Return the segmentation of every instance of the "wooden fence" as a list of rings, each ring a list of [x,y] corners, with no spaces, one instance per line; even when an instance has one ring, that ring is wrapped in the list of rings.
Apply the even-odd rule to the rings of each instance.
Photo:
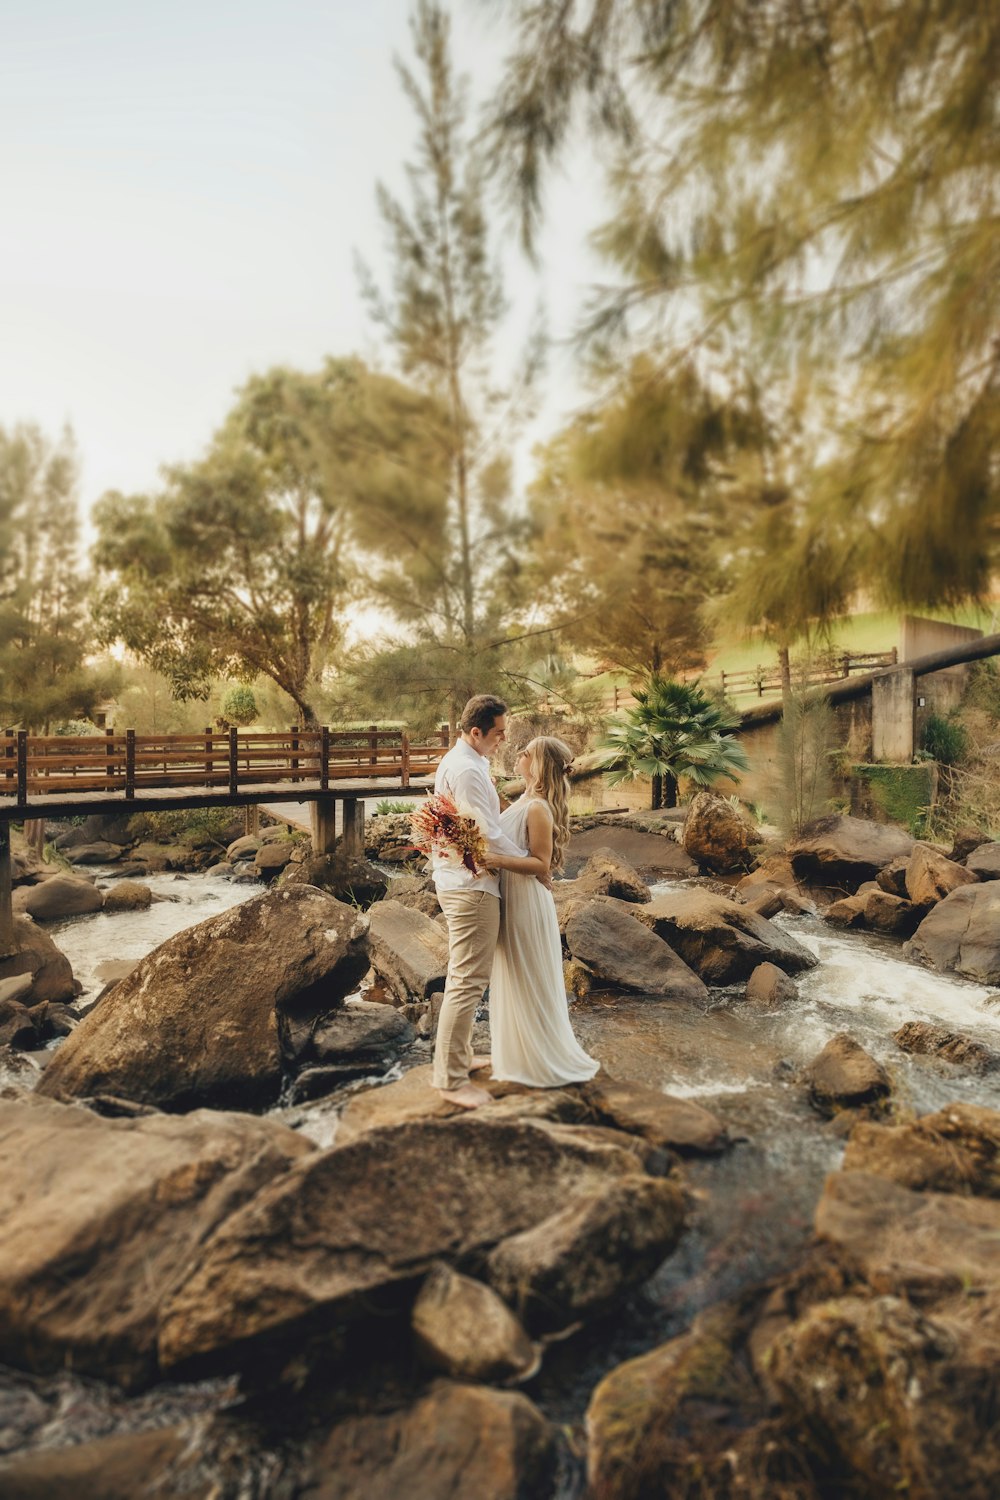
[[[446,727],[433,744],[412,744],[406,730],[383,730],[374,725],[362,730],[333,731],[326,727],[272,732],[214,731],[209,728],[196,733],[138,736],[134,730],[105,731],[103,736],[37,736],[7,728],[0,760],[0,797],[14,797],[19,806],[37,796],[91,792],[120,793],[129,801],[147,790],[178,788],[217,788],[234,796],[254,785],[307,784],[324,791],[341,779],[387,779],[407,787],[411,777],[431,775],[449,743]]]

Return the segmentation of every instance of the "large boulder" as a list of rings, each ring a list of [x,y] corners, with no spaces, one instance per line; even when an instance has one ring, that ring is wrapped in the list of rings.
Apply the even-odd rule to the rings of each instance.
[[[201,1248],[200,1260],[166,1308],[161,1323],[159,1347],[162,1364],[183,1375],[264,1367],[313,1341],[326,1345],[339,1327],[383,1315],[386,1308],[405,1302],[436,1260],[468,1262],[561,1209],[601,1194],[607,1182],[646,1174],[627,1137],[581,1132],[545,1121],[430,1118],[366,1132],[349,1142],[305,1159],[232,1215]]]
[[[757,1009],[763,1011],[776,1010],[798,998],[798,992],[794,981],[775,965],[769,962],[758,965],[752,972],[747,982],[744,994],[746,1001]]]
[[[388,899],[403,906],[417,910],[432,920],[438,919],[442,912],[435,885],[431,877],[424,875],[404,876],[391,877],[386,894]]]
[[[28,1004],[44,1001],[62,1002],[72,1000],[80,991],[80,985],[75,981],[70,963],[48,935],[30,918],[24,915],[15,915],[14,920],[15,952],[0,959],[0,981],[30,975],[31,983],[30,991],[25,991],[18,996]]]
[[[370,858],[383,863],[398,864],[413,860],[422,862],[426,859],[416,848],[413,842],[410,813],[393,813],[374,816],[366,821],[364,832],[364,852]],[[414,812],[418,804],[414,802]]]
[[[368,943],[371,966],[387,988],[403,1003],[425,999],[443,987],[448,964],[448,937],[442,927],[418,910],[390,900],[383,900],[373,907],[369,915]]]
[[[566,923],[565,932],[567,946],[572,957],[584,963],[596,979],[606,985],[673,1000],[701,1003],[707,1000],[707,990],[701,980],[661,937],[638,923],[629,912],[622,912],[617,904],[591,898],[579,907]],[[651,907],[645,906],[634,910],[650,911]]]
[[[347,853],[339,844],[331,853],[316,855],[307,847],[301,848],[279,877],[282,885],[307,884],[327,892],[348,903],[366,910],[385,896],[388,886],[388,877],[368,860],[360,855]]]
[[[153,895],[151,888],[147,884],[124,878],[116,883],[104,893],[104,911],[110,914],[148,909],[152,903]]]
[[[871,930],[881,932],[887,935],[910,937],[924,916],[925,909],[912,901],[879,888],[866,894],[864,905],[864,924]]]
[[[271,1120],[207,1112],[181,1117],[152,1114],[136,1119],[105,1119],[78,1106],[63,1105],[35,1094],[0,1100],[0,1361],[39,1372],[71,1368],[133,1387],[156,1378],[157,1311],[166,1296],[187,1282],[206,1236],[272,1178],[315,1150],[310,1142]]]
[[[121,846],[110,842],[101,841],[94,843],[76,845],[67,850],[67,856],[73,865],[102,865],[116,862],[121,859],[123,851]]]
[[[488,1273],[491,1284],[516,1310],[528,1329],[539,1332],[552,1331],[606,1311],[627,1290],[644,1283],[675,1248],[685,1227],[686,1210],[685,1193],[674,1180],[658,1178],[627,1177],[608,1181],[599,1192],[569,1203],[546,1219],[502,1241],[489,1256]]]
[[[953,972],[988,985],[1000,984],[1000,882],[990,881],[958,887],[931,909],[904,950],[905,954],[944,972]]]
[[[310,1055],[323,1064],[363,1064],[374,1069],[383,1068],[396,1058],[401,1050],[415,1039],[415,1029],[396,1006],[353,1000],[321,1020],[312,1034]]]
[[[352,1416],[337,1424],[319,1449],[304,1480],[295,1489],[296,1500],[435,1500],[468,1496],[480,1500],[535,1500],[554,1493],[558,1452],[556,1430],[523,1394],[440,1381],[414,1405],[402,1410]]]
[[[210,1478],[204,1472],[201,1444],[204,1432],[190,1423],[143,1431],[123,1432],[66,1446],[21,1453],[0,1461],[0,1492],[5,1500],[102,1500],[132,1500],[164,1491],[160,1484],[181,1485],[172,1492],[184,1495],[184,1500],[212,1500],[221,1493],[214,1476]]]
[[[175,1111],[201,1106],[255,1108],[275,1103],[280,1091],[285,1059],[299,1055],[317,1019],[338,1007],[367,969],[366,919],[355,910],[305,885],[257,897],[179,933],[144,958],[81,1023],[54,1056],[42,1080],[42,1094],[72,1099],[106,1092]]]
[[[803,1081],[807,1084],[812,1102],[821,1112],[831,1113],[840,1108],[850,1108],[874,1102],[890,1093],[890,1083],[884,1068],[847,1033],[837,1033],[803,1071]]]
[[[912,851],[914,839],[897,827],[843,815],[833,815],[816,820],[807,826],[786,848],[796,875],[824,886],[854,888],[862,881],[875,878],[880,870],[896,858]]]
[[[905,875],[906,896],[917,906],[930,907],[961,886],[975,883],[979,877],[966,867],[950,860],[939,852],[925,844],[918,843],[914,848],[907,864]]]
[[[862,1121],[854,1127],[847,1144],[843,1165],[845,1171],[875,1174],[911,1190],[1000,1198],[1000,1112],[965,1103],[957,1103],[907,1124],[893,1125]]]
[[[965,868],[982,881],[995,880],[1000,879],[1000,842],[991,842],[980,845],[968,854],[964,862]]]
[[[746,870],[752,862],[752,849],[758,838],[756,827],[739,806],[715,793],[701,790],[692,798],[683,827],[682,842],[684,850],[703,869],[717,873]]]
[[[636,1082],[612,1079],[602,1072],[579,1088],[579,1093],[601,1122],[641,1137],[655,1146],[682,1155],[717,1154],[730,1143],[725,1127],[718,1117],[695,1101],[679,1099]]]
[[[640,917],[707,983],[721,985],[744,982],[761,962],[771,962],[790,975],[814,967],[817,961],[812,953],[778,926],[739,903],[704,889],[679,887],[658,895],[638,913]]]
[[[484,1383],[523,1380],[538,1367],[540,1355],[507,1304],[486,1284],[461,1275],[442,1262],[431,1269],[414,1304],[411,1323],[417,1353],[423,1363],[456,1379]]]
[[[14,910],[30,916],[36,921],[48,921],[100,911],[104,903],[104,896],[91,880],[60,874],[40,884],[20,887],[15,893],[13,899]]]

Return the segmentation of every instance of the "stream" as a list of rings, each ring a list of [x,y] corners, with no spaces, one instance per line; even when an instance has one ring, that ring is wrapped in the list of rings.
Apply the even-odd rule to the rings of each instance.
[[[820,918],[780,916],[776,921],[819,957],[819,966],[796,979],[799,1001],[774,1014],[757,1012],[742,1000],[742,986],[713,990],[708,1010],[604,993],[572,1005],[573,1024],[582,1043],[612,1073],[703,1104],[723,1120],[735,1144],[723,1157],[687,1161],[684,1169],[696,1201],[691,1226],[677,1251],[642,1289],[606,1319],[550,1346],[540,1372],[522,1388],[554,1421],[578,1427],[594,1386],[607,1370],[685,1330],[699,1310],[791,1268],[810,1238],[814,1211],[826,1175],[841,1163],[843,1140],[809,1105],[795,1074],[838,1032],[847,1031],[889,1070],[896,1113],[921,1115],[958,1100],[1000,1109],[1000,1072],[982,1075],[899,1050],[891,1034],[907,1020],[927,1020],[970,1035],[1000,1053],[1000,991],[936,974],[902,959],[899,943],[870,933],[830,929]],[[233,1381],[157,1387],[134,1398],[67,1373],[46,1380],[0,1369],[0,1454],[20,1448],[56,1447],[112,1432],[157,1427],[238,1401]],[[136,960],[181,929],[261,893],[261,886],[206,876],[151,875],[153,891],[169,898],[142,912],[70,918],[49,928],[84,987],[82,1002],[99,993],[106,962]],[[277,1114],[324,1146],[333,1137],[342,1094]],[[240,1495],[269,1495],[250,1476]]]

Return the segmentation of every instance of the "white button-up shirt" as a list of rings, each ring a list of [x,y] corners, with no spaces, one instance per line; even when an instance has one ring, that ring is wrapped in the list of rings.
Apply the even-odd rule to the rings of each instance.
[[[494,852],[522,857],[527,853],[501,831],[499,798],[490,776],[488,758],[481,755],[460,738],[441,760],[435,776],[435,793],[447,794],[463,813],[477,816],[489,848]],[[500,882],[497,874],[488,872],[474,877],[467,867],[434,853],[431,859],[433,877],[438,890],[480,889],[500,897]]]

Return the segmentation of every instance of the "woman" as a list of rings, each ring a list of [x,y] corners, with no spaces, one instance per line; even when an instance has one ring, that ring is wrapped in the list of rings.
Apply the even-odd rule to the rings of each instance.
[[[561,941],[552,893],[537,880],[516,877],[544,875],[560,868],[569,828],[567,769],[574,753],[558,738],[542,736],[532,740],[515,763],[525,785],[524,795],[501,815],[501,828],[512,841],[530,851],[526,857],[490,853],[485,863],[502,872],[501,930],[490,981],[490,1008],[493,1078],[538,1087],[551,1087],[592,1078],[600,1067],[577,1043],[570,1022],[563,974]]]

